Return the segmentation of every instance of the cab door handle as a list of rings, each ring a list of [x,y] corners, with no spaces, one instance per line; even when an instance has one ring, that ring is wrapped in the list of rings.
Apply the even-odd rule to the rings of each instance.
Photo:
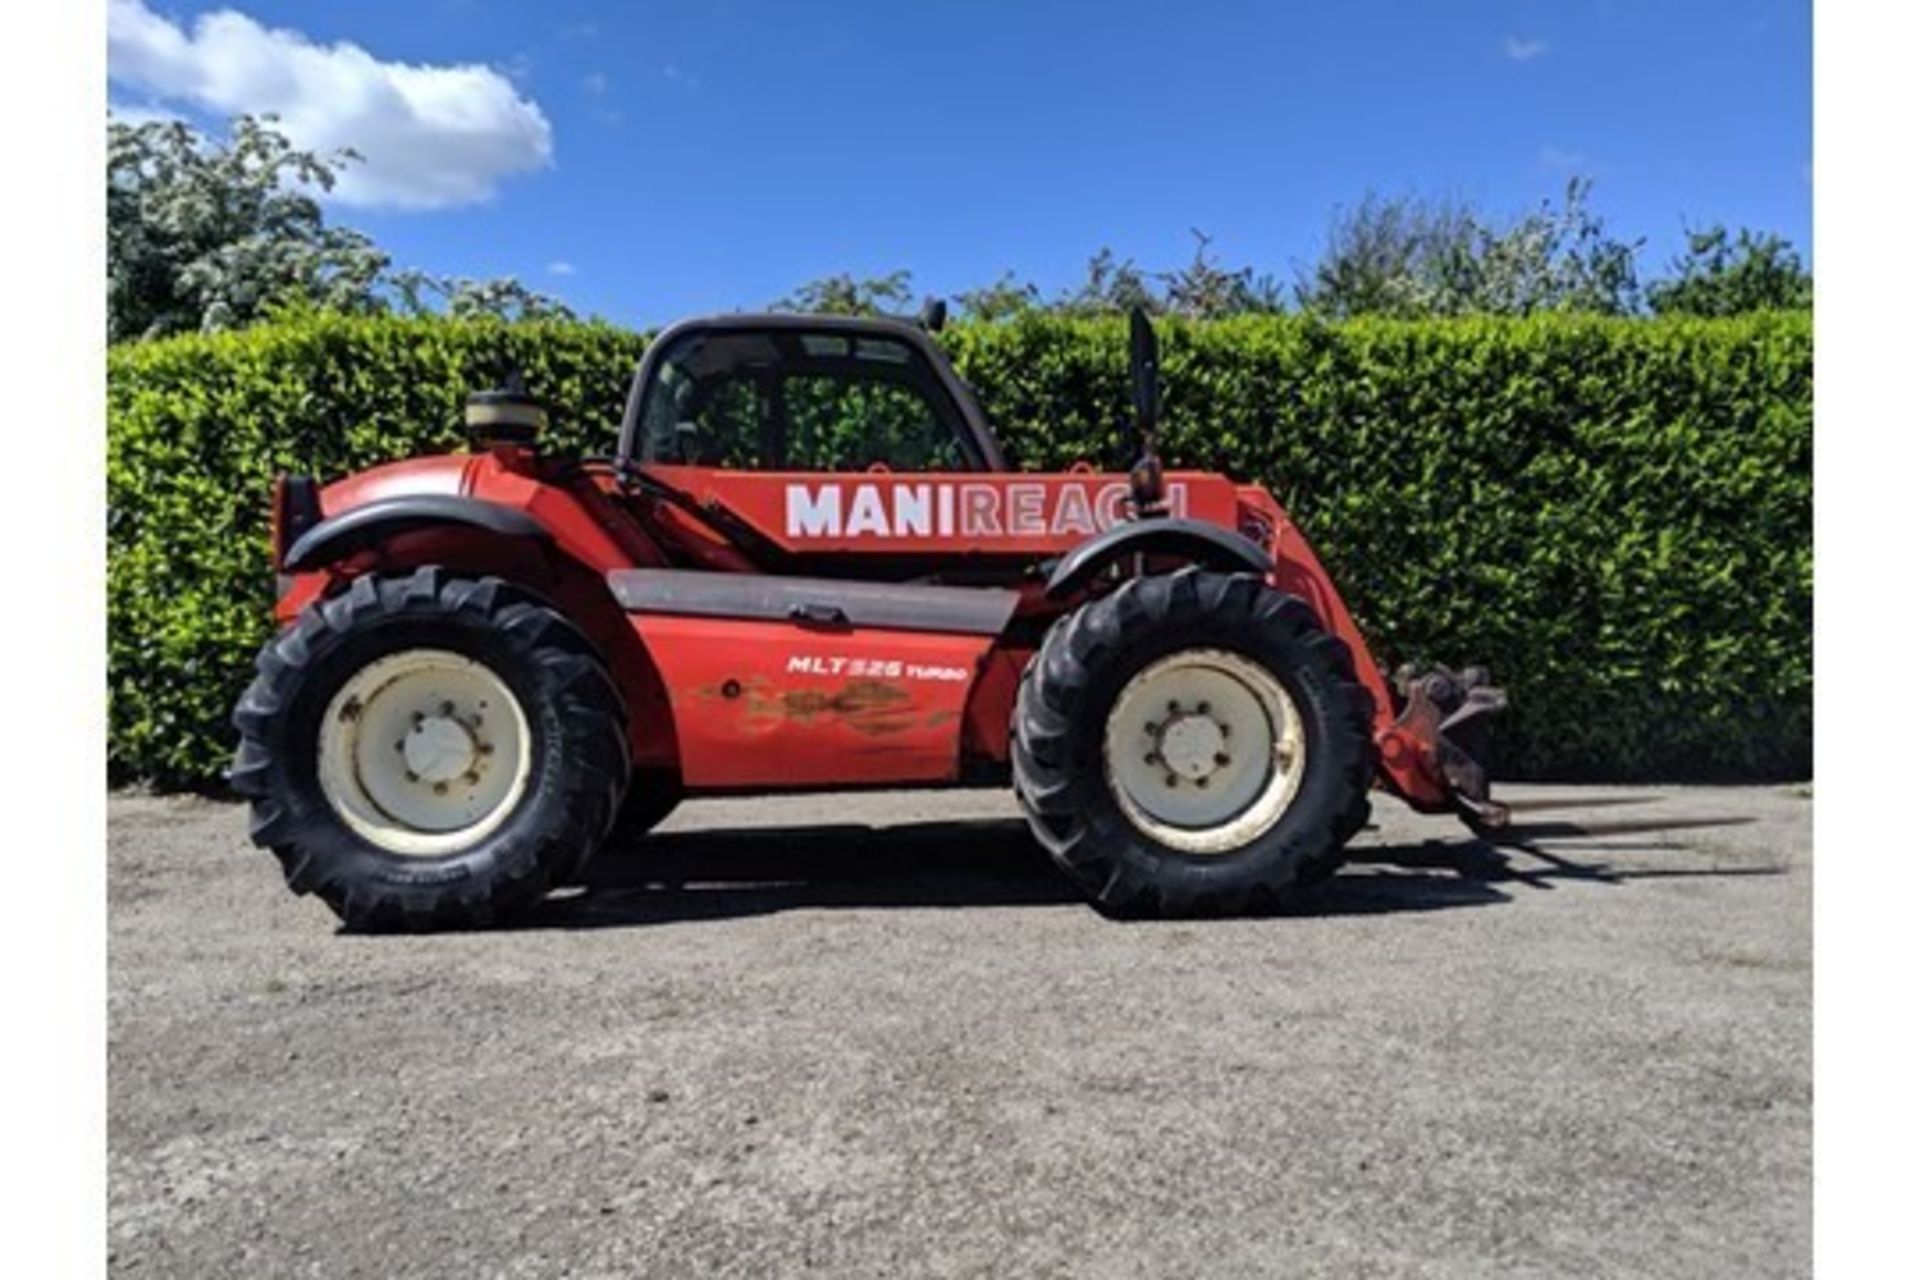
[[[788,613],[790,619],[802,625],[843,627],[849,625],[849,619],[844,609],[837,605],[819,602],[801,602],[791,606]]]

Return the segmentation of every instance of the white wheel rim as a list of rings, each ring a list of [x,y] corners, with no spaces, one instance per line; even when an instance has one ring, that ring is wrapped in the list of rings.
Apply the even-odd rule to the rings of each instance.
[[[499,827],[526,791],[531,759],[531,736],[523,708],[500,677],[482,663],[448,650],[412,649],[389,654],[362,667],[333,695],[318,732],[318,774],[321,790],[337,814],[353,830],[385,851],[412,856],[435,856],[468,847]]]
[[[1306,767],[1305,724],[1290,694],[1269,670],[1248,658],[1222,650],[1192,648],[1161,658],[1139,671],[1122,690],[1109,713],[1103,746],[1108,785],[1123,813],[1136,828],[1162,845],[1186,853],[1218,855],[1235,852],[1274,826],[1293,803]]]

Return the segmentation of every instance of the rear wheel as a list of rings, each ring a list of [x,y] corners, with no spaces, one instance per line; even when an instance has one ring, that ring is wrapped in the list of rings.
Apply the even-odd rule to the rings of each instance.
[[[664,769],[635,770],[625,797],[617,813],[606,847],[609,852],[626,851],[675,811],[684,798],[684,789],[677,771]]]
[[[528,594],[499,580],[458,578],[427,567],[405,578],[360,577],[343,595],[310,608],[260,652],[257,677],[234,712],[242,740],[230,780],[253,804],[253,840],[277,854],[291,888],[320,895],[351,928],[484,926],[580,871],[608,829],[628,777],[624,713],[616,690],[590,644],[566,619]]]
[[[1138,579],[1064,617],[1050,632],[1023,679],[1015,713],[1013,759],[1016,790],[1038,841],[1099,906],[1117,914],[1231,914],[1276,908],[1336,869],[1343,844],[1364,824],[1373,769],[1370,698],[1356,680],[1346,646],[1323,631],[1304,601],[1266,588],[1257,577],[1190,570]]]

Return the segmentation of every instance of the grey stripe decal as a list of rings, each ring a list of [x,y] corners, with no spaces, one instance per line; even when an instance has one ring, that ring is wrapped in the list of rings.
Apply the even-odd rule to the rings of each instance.
[[[1018,592],[997,589],[880,583],[847,580],[666,569],[625,569],[608,572],[607,581],[617,601],[627,612],[781,621],[824,627],[861,627],[998,636],[1018,604]]]

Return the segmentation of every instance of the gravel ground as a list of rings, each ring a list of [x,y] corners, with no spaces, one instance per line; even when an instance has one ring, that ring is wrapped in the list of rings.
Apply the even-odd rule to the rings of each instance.
[[[416,938],[341,936],[323,906],[287,895],[269,858],[250,849],[237,805],[116,795],[110,807],[110,1258],[114,1274],[191,1276],[1066,1275],[1103,1276],[1790,1276],[1810,1271],[1810,815],[1807,789],[1508,788],[1518,825],[1498,849],[1386,801],[1313,915],[1208,923],[1109,923],[1065,893],[999,793],[906,793],[690,803],[645,847],[604,857],[588,891],[555,900],[515,931]]]

